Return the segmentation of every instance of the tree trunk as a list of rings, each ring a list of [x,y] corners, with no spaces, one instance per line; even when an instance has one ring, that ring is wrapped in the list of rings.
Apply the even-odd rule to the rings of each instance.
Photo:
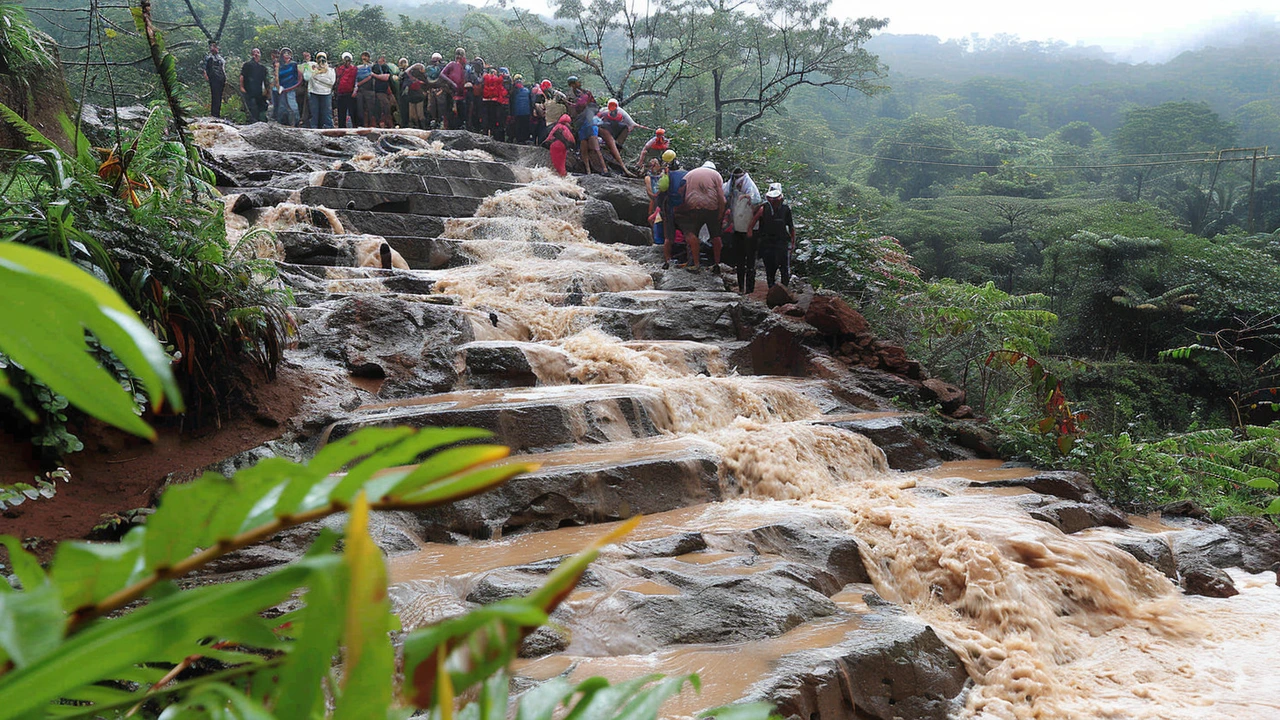
[[[151,0],[139,0],[137,23],[143,31],[149,46],[151,58],[156,70],[172,116],[175,131],[188,156],[188,171],[187,184],[194,202],[198,197],[197,188],[192,175],[196,170],[194,155],[194,148],[189,139],[187,131],[187,124],[181,103],[175,66],[175,59],[165,51],[152,22],[151,7]]]
[[[723,139],[723,109],[721,97],[722,70],[718,68],[713,71],[713,98],[715,113],[715,139]]]

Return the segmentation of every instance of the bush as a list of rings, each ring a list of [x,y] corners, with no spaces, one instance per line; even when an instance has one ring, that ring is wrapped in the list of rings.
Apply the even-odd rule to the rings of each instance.
[[[290,294],[276,283],[274,264],[256,259],[228,244],[222,206],[203,167],[192,168],[183,145],[166,139],[166,110],[157,106],[137,134],[106,153],[93,149],[66,116],[61,118],[67,138],[78,138],[73,152],[65,152],[6,107],[0,106],[6,120],[42,150],[21,156],[11,168],[8,184],[13,201],[0,211],[0,232],[8,241],[44,248],[91,270],[125,298],[176,360],[179,379],[195,410],[195,422],[224,411],[246,363],[273,375],[293,325],[286,308],[291,302]],[[79,443],[66,428],[57,400],[42,398],[38,383],[18,379],[19,368],[9,368],[15,381],[31,388],[27,398],[47,407],[36,441],[62,452],[76,451]],[[110,346],[101,353],[104,363],[113,365]]]

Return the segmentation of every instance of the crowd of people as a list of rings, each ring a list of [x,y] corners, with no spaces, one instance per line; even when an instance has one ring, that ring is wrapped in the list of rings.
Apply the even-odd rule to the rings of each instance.
[[[601,106],[575,75],[569,77],[562,92],[548,78],[534,83],[505,67],[490,65],[480,55],[469,59],[464,48],[455,49],[452,60],[446,63],[441,53],[434,53],[428,62],[412,62],[402,57],[392,66],[385,56],[362,52],[358,61],[345,51],[335,65],[325,52],[304,52],[297,59],[289,47],[271,51],[267,60],[256,47],[240,68],[238,87],[249,123],[267,121],[309,128],[379,127],[384,128],[465,129],[511,143],[543,145],[550,148],[556,168],[563,176],[569,149],[577,151],[587,171],[610,174],[606,153],[625,174],[639,176],[648,152],[660,153],[670,147],[662,128],[657,129],[634,161],[627,163],[622,147],[633,130],[642,127],[612,98]],[[227,80],[226,60],[212,42],[201,69],[210,86],[212,115],[219,118]]]
[[[267,62],[256,47],[239,71],[239,90],[249,122],[272,121],[287,125],[314,128],[353,127],[466,129],[506,142],[543,145],[549,149],[553,166],[561,176],[566,175],[569,152],[576,150],[588,175],[598,166],[601,174],[610,175],[605,152],[626,175],[638,176],[645,172],[655,244],[664,245],[664,270],[674,261],[694,272],[701,270],[705,248],[714,273],[726,258],[736,267],[739,291],[747,295],[755,291],[757,258],[764,263],[767,286],[772,288],[778,275],[784,285],[790,283],[790,261],[796,242],[795,224],[779,183],[772,183],[763,197],[749,174],[735,167],[726,180],[711,161],[687,171],[682,168],[664,128],[655,129],[632,164],[623,157],[623,145],[635,129],[643,129],[615,99],[608,99],[602,108],[576,77],[570,75],[562,92],[548,79],[526,84],[522,75],[488,63],[480,56],[468,59],[465,48],[456,48],[449,63],[437,52],[425,63],[400,58],[394,66],[368,52],[361,53],[358,65],[349,51],[333,66],[325,52],[304,52],[297,61],[288,46],[271,52]],[[201,68],[210,85],[212,115],[219,117],[226,80],[225,61],[214,42]]]
[[[682,260],[678,266],[698,273],[705,259],[710,261],[711,271],[718,273],[722,261],[729,260],[736,270],[738,292],[749,295],[755,291],[757,260],[763,262],[767,286],[771,289],[779,278],[783,285],[790,284],[792,255],[796,242],[796,229],[790,206],[785,202],[781,183],[771,183],[763,197],[753,179],[743,168],[733,168],[726,180],[710,160],[691,170],[684,170],[671,149],[649,162],[646,186],[650,196],[649,219],[653,226],[655,244],[663,245],[664,269],[668,269],[673,261]],[[709,257],[703,257],[706,244],[710,246]]]

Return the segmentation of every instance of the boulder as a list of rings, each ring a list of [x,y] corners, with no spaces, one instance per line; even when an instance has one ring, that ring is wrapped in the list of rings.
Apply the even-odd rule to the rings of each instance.
[[[1229,530],[1241,549],[1241,567],[1252,574],[1272,569],[1280,560],[1280,533],[1270,519],[1248,516],[1239,516],[1223,519],[1220,524]]]
[[[458,366],[462,381],[468,387],[480,389],[515,387],[528,387],[555,382],[567,377],[571,363],[569,355],[560,349],[532,343],[496,341],[484,342],[472,342],[458,348]]]
[[[1222,568],[1240,566],[1242,562],[1242,550],[1228,529],[1217,525],[1198,530],[1186,530],[1172,534],[1172,547],[1181,586],[1189,594],[1223,598],[1237,595],[1238,591],[1230,577]]]
[[[1023,487],[1043,495],[1051,495],[1068,500],[1083,501],[1096,499],[1096,491],[1091,480],[1082,473],[1071,471],[1043,471],[1027,477],[986,481],[974,481],[969,484],[975,487]]]
[[[747,699],[774,703],[780,716],[790,718],[875,718],[879,720],[944,720],[958,715],[962,709],[961,696],[969,678],[961,661],[926,624],[891,614],[876,613],[863,617],[859,628],[847,634],[842,642],[826,648],[800,651],[783,657],[774,668],[772,680],[755,688]]]
[[[731,546],[777,555],[789,560],[817,567],[830,575],[837,583],[828,594],[833,594],[849,583],[870,581],[855,539],[847,530],[819,517],[801,516],[784,522],[758,527],[733,537]]]
[[[796,301],[794,294],[784,285],[779,283],[768,289],[766,297],[766,304],[771,308],[777,308],[790,305],[794,305]]]
[[[1129,523],[1124,515],[1102,502],[1080,502],[1069,500],[1058,501],[1030,509],[1029,513],[1032,518],[1050,523],[1063,532],[1068,534],[1096,526],[1128,527]]]
[[[620,220],[612,204],[601,200],[589,199],[583,207],[582,224],[593,240],[607,244],[619,244],[639,246],[652,245],[652,231],[646,227],[639,226]]]
[[[905,349],[899,346],[886,343],[875,343],[876,349],[875,354],[878,367],[896,375],[907,375],[909,371],[911,362],[906,353]]]
[[[936,378],[930,378],[922,382],[922,394],[926,400],[936,401],[942,408],[943,412],[952,413],[965,403],[966,393],[962,389]]]
[[[395,398],[442,392],[452,389],[459,378],[454,364],[455,348],[474,339],[471,323],[467,316],[455,308],[430,303],[410,302],[389,296],[369,294],[350,296],[324,302],[298,312],[299,328],[298,348],[338,362],[356,377],[385,378],[379,393],[380,397]]]
[[[837,295],[815,295],[810,302],[803,319],[824,334],[839,336],[850,335],[867,332],[870,326],[864,317]]]
[[[890,468],[898,470],[919,470],[939,465],[943,462],[936,452],[921,438],[913,432],[898,417],[878,417],[825,423],[861,434],[869,439],[884,452]]]
[[[1164,538],[1148,536],[1140,538],[1127,538],[1115,541],[1115,546],[1128,553],[1141,562],[1156,569],[1175,582],[1178,580],[1177,569],[1172,550],[1169,544]]]
[[[578,178],[578,185],[584,189],[588,196],[609,203],[615,209],[617,217],[623,221],[639,226],[648,226],[648,215],[649,197],[644,185],[645,180],[628,178],[619,176],[606,176],[593,174]]]

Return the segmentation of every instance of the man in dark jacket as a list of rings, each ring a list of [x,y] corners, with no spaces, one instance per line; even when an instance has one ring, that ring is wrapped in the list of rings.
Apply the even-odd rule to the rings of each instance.
[[[208,44],[209,51],[202,64],[202,72],[204,77],[209,84],[211,96],[210,110],[213,117],[220,119],[221,103],[226,81],[225,64],[225,58],[220,55],[218,43],[211,40]]]
[[[268,70],[260,61],[262,52],[257,48],[253,48],[251,52],[251,59],[242,65],[239,83],[240,90],[244,100],[250,124],[262,121],[266,106]]]
[[[768,287],[772,288],[775,283],[775,273],[781,269],[781,280],[783,285],[788,285],[790,281],[790,255],[794,250],[796,239],[795,227],[790,206],[784,202],[781,183],[771,183],[765,196],[766,202],[756,209],[755,218],[759,223],[759,252],[765,266]]]

